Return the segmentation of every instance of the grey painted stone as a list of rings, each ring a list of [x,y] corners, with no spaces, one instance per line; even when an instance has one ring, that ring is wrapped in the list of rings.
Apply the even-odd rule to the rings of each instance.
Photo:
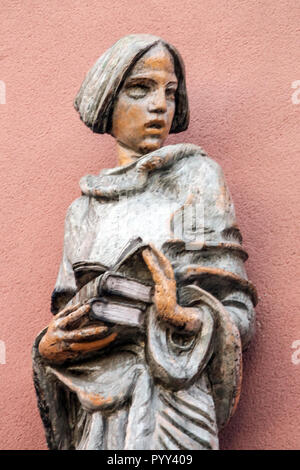
[[[56,340],[59,344],[58,330],[67,339],[75,327],[68,323],[71,316],[79,334],[90,325],[99,333],[74,340],[81,344],[97,339],[116,338],[105,345],[84,354],[68,349],[67,340],[61,342],[62,354],[54,357],[44,355],[41,340],[51,333],[51,328],[43,330],[36,339],[33,350],[34,379],[49,449],[190,449],[218,449],[218,430],[227,424],[237,405],[241,384],[241,349],[247,347],[254,331],[254,307],[257,301],[256,290],[247,277],[243,264],[247,257],[236,222],[234,207],[221,168],[200,147],[190,144],[179,144],[159,148],[125,165],[108,170],[102,170],[98,176],[85,176],[80,183],[82,195],[71,204],[66,215],[63,255],[52,299]],[[65,313],[64,309],[86,281],[114,267],[127,242],[138,237],[149,247],[155,247],[170,264],[174,276],[177,300],[176,308],[168,319],[160,314],[154,297],[152,304],[145,304],[145,323],[139,326],[100,323],[98,329],[83,310]],[[157,285],[141,252],[120,264],[117,272],[146,284]],[[93,108],[93,88],[90,83],[87,98],[80,92],[76,105],[84,121],[84,99],[89,99]],[[195,321],[180,324],[176,316],[179,311]],[[90,267],[82,278],[78,278],[78,266]],[[143,45],[152,43],[148,36],[141,36]],[[98,125],[96,132],[105,132],[107,119],[102,127]],[[86,124],[93,128],[96,122],[91,119]],[[103,79],[106,86],[111,78],[107,75]],[[139,50],[131,38],[128,42]],[[116,96],[110,98],[112,107]],[[100,61],[96,68],[99,73]]]

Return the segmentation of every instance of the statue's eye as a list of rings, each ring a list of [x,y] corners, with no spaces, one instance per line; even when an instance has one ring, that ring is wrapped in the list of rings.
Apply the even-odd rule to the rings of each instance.
[[[166,92],[166,95],[167,99],[171,100],[175,100],[176,89],[174,88],[167,88],[165,94]]]
[[[145,85],[140,84],[138,85],[132,85],[128,87],[127,87],[126,91],[128,96],[132,98],[137,99],[145,97],[149,90],[149,87]]]

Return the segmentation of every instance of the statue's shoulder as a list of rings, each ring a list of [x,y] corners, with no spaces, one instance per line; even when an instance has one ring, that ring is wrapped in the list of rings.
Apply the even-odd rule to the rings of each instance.
[[[185,177],[185,173],[189,173],[189,176],[199,176],[199,172],[205,174],[210,178],[215,179],[223,178],[223,172],[221,167],[215,160],[208,156],[208,155],[203,148],[194,144],[184,143],[162,147],[159,151],[152,153],[156,156],[161,155],[164,161],[164,166],[172,166],[173,171],[178,171],[178,174]]]
[[[176,145],[164,147],[164,153],[167,155],[169,151],[172,156],[172,170],[173,176],[184,184],[188,183],[189,187],[201,185],[208,193],[210,188],[215,190],[224,186],[225,182],[224,174],[220,164],[210,157],[207,154],[201,147],[193,144],[178,144]]]
[[[222,173],[222,169],[219,163],[210,156],[207,153],[202,147],[192,144],[187,144],[191,149],[190,153],[192,157],[196,157],[188,160],[194,163],[194,164],[198,164],[199,168],[208,170],[212,172],[213,173],[218,174]]]
[[[67,210],[65,221],[66,225],[71,225],[75,226],[80,223],[87,213],[89,205],[89,197],[85,195],[81,195],[81,196],[74,200],[69,206]]]

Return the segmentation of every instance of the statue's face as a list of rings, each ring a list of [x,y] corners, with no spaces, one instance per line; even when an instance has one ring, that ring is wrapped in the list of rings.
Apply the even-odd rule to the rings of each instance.
[[[173,57],[163,45],[157,45],[151,49],[137,62],[124,83],[114,107],[112,122],[112,134],[119,143],[139,154],[145,154],[161,147],[170,130],[175,110],[175,95],[178,83],[174,68]]]

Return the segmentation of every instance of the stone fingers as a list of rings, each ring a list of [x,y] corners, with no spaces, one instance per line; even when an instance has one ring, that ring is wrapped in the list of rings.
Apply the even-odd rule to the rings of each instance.
[[[151,243],[150,247],[151,245],[152,250],[156,257],[160,266],[164,273],[167,278],[171,280],[174,279],[174,272],[171,264],[167,257],[159,250],[153,245]]]
[[[152,275],[154,282],[158,284],[162,284],[164,279],[170,280],[174,280],[174,274],[173,269],[169,261],[161,252],[151,245],[151,250],[145,249],[142,253],[144,259]]]
[[[116,332],[113,333],[101,339],[96,340],[91,342],[76,342],[69,344],[69,349],[70,351],[79,352],[83,352],[96,351],[105,347],[115,340],[117,336]]]
[[[65,330],[61,338],[63,341],[70,342],[78,342],[92,338],[102,339],[106,336],[109,329],[107,326],[92,326],[84,328],[83,328],[67,332]]]
[[[79,308],[79,304],[77,304],[75,310],[70,310],[68,315],[63,317],[58,323],[58,327],[61,329],[65,329],[70,327],[74,324],[80,319],[86,315],[87,315],[91,308],[90,304],[86,304],[80,307]]]
[[[65,307],[63,310],[56,314],[54,318],[57,319],[63,318],[73,312],[77,310],[80,306],[80,305],[78,302],[77,304],[68,306],[69,307]]]
[[[164,276],[160,266],[157,260],[149,249],[145,249],[142,253],[143,258],[149,269],[151,273],[153,280],[156,284],[161,284]]]

